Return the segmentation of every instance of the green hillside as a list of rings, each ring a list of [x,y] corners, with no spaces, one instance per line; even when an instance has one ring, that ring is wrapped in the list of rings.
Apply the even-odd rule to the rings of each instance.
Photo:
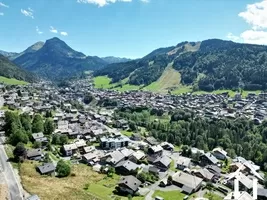
[[[2,83],[10,85],[22,85],[29,84],[27,82],[18,80],[13,78],[8,78],[1,76],[0,77],[0,83]]]

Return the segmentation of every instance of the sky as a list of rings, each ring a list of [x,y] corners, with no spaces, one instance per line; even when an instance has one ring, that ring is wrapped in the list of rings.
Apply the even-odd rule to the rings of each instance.
[[[0,49],[5,51],[14,52],[20,52],[36,42],[41,41],[45,41],[53,37],[58,37],[63,40],[74,49],[82,52],[87,55],[104,57],[105,56],[112,56],[132,58],[139,58],[144,56],[154,50],[161,47],[173,46],[183,41],[199,41],[207,39],[216,38],[240,42],[258,44],[267,44],[267,0],[22,0],[0,0]]]

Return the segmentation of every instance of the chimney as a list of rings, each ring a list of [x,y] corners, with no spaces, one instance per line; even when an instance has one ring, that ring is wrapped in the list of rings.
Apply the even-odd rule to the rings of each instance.
[[[234,195],[235,199],[238,199],[239,195],[239,180],[236,178],[234,181]]]
[[[253,179],[253,199],[256,200],[257,198],[257,179]]]

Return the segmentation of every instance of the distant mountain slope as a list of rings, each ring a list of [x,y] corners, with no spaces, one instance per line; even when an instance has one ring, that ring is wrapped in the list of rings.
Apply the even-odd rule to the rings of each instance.
[[[74,76],[80,74],[85,71],[99,69],[105,66],[107,63],[101,59],[97,57],[86,56],[82,53],[76,51],[71,48],[64,42],[57,38],[53,38],[46,41],[43,45],[39,44],[37,50],[34,48],[29,48],[32,50],[26,50],[21,56],[17,57],[14,61],[17,65],[21,66],[22,68],[33,72],[43,77],[53,80],[57,80]]]
[[[18,55],[18,53],[12,52],[8,52],[0,50],[0,55],[5,56],[5,57],[10,58],[14,56]]]
[[[25,81],[28,82],[32,82],[36,80],[37,78],[31,73],[25,71],[21,69],[13,63],[7,58],[1,55],[0,56],[0,76],[2,76],[8,78],[13,78],[19,80]]]
[[[107,75],[112,81],[114,83],[129,77],[128,82],[129,84],[146,86],[156,81],[160,78],[168,64],[172,63],[172,67],[181,74],[181,83],[185,85],[193,85],[195,90],[203,90],[210,91],[220,89],[230,89],[243,88],[249,90],[256,90],[267,89],[267,46],[235,43],[231,41],[226,41],[214,39],[198,42],[184,42],[171,47],[157,49],[141,59],[123,63],[111,64],[104,68],[94,73],[95,76],[103,76]]]
[[[106,57],[102,57],[101,59],[102,59],[109,64],[115,63],[126,62],[132,60],[127,58],[122,58],[110,56]]]

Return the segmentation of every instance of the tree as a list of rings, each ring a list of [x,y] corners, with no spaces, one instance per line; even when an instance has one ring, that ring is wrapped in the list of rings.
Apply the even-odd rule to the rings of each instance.
[[[36,114],[34,117],[32,124],[32,132],[35,133],[44,132],[44,127],[43,120],[41,116],[42,115]]]
[[[94,97],[91,93],[87,93],[84,97],[84,102],[85,104],[89,104],[93,101]]]
[[[24,113],[20,115],[20,121],[22,126],[26,132],[32,133],[32,129],[31,118],[29,114],[25,113]]]
[[[65,135],[60,135],[59,140],[60,140],[60,144],[63,145],[68,143],[68,137]]]
[[[28,136],[24,130],[19,129],[14,132],[16,133],[12,133],[9,138],[9,143],[13,145],[14,146],[15,146],[19,143],[22,143],[27,144],[29,140]]]
[[[35,141],[33,145],[33,148],[41,148],[42,145],[41,142],[37,141]]]
[[[18,143],[13,151],[14,158],[18,161],[23,161],[27,155],[27,151],[23,143]]]
[[[47,118],[52,118],[53,116],[52,111],[50,110],[48,111],[46,111],[45,116]]]
[[[56,145],[60,144],[60,138],[59,134],[53,134],[52,139],[52,144]]]
[[[55,128],[55,127],[54,123],[52,119],[48,118],[48,120],[47,118],[44,124],[44,134],[50,135],[54,132]]]
[[[70,167],[65,161],[61,160],[59,160],[57,164],[56,170],[58,177],[65,177],[69,176],[70,172],[71,172],[71,168]]]
[[[14,112],[10,112],[9,111],[5,112],[5,124],[4,128],[6,136],[9,136],[17,130],[21,128],[21,124],[18,113]]]

